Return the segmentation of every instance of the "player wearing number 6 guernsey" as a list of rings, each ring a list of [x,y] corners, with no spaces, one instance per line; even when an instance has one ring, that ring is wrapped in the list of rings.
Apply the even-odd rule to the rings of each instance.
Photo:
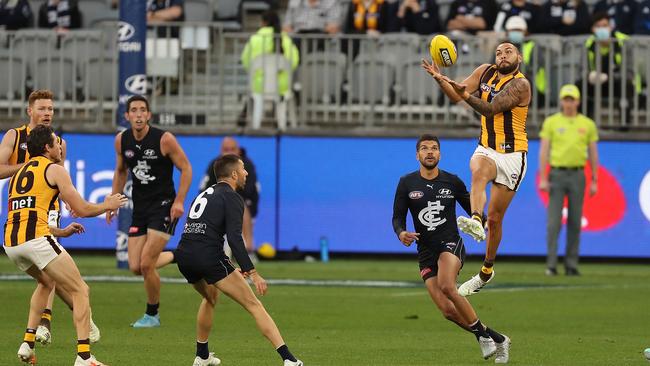
[[[51,234],[48,219],[51,204],[60,196],[70,207],[77,216],[90,217],[99,215],[109,210],[115,210],[127,203],[127,198],[120,194],[107,196],[102,204],[93,204],[85,201],[75,189],[65,168],[58,164],[62,157],[62,149],[59,140],[49,126],[39,125],[32,130],[27,141],[28,151],[31,157],[15,174],[9,182],[8,213],[4,231],[4,249],[9,259],[20,269],[35,279],[39,285],[31,298],[28,322],[23,341],[18,350],[18,357],[23,363],[36,364],[34,345],[36,341],[36,330],[49,295],[55,284],[58,291],[62,290],[70,297],[74,323],[77,335],[77,355],[74,366],[102,366],[90,353],[90,311],[88,286],[82,279],[78,269],[70,256]]]
[[[158,313],[160,294],[160,278],[155,265],[162,250],[174,232],[176,222],[184,213],[183,204],[191,181],[192,171],[191,166],[183,150],[171,133],[149,126],[151,112],[146,98],[136,95],[127,99],[125,117],[130,122],[131,128],[119,133],[115,139],[116,165],[112,188],[113,193],[123,192],[129,171],[132,178],[132,188],[133,210],[132,219],[128,234],[128,258],[129,268],[134,274],[143,276],[147,298],[146,313],[131,326],[136,328],[160,327],[160,318]],[[181,172],[178,193],[174,191],[173,170],[174,166]],[[111,211],[106,217],[109,224],[115,213]]]
[[[420,169],[401,177],[395,193],[392,223],[394,231],[404,245],[409,246],[415,241],[417,245],[420,273],[429,294],[433,301],[445,317],[467,331],[473,333],[479,343],[483,357],[487,359],[496,354],[495,363],[507,363],[509,359],[510,338],[483,325],[469,301],[460,295],[456,288],[456,280],[465,258],[465,249],[456,224],[456,202],[467,212],[470,213],[470,197],[464,183],[456,176],[438,168],[441,154],[439,141],[436,136],[425,134],[420,137],[416,145],[416,158],[420,164]],[[407,230],[406,223],[407,210],[411,213],[415,229],[413,232]]]
[[[471,217],[458,217],[458,225],[460,230],[470,235],[477,241],[487,240],[481,213],[484,209],[487,199],[486,190],[488,182],[492,182],[487,218],[488,233],[485,260],[479,273],[461,285],[458,291],[464,296],[475,294],[490,281],[494,278],[493,268],[497,250],[502,238],[502,224],[505,213],[521,183],[526,173],[528,147],[526,129],[527,112],[531,97],[530,83],[520,71],[519,66],[522,61],[522,55],[515,45],[509,42],[503,42],[497,46],[495,54],[495,64],[483,64],[462,82],[457,82],[443,75],[435,64],[423,61],[422,67],[438,82],[440,87],[453,103],[464,101],[481,115],[481,135],[476,149],[470,161],[470,168],[472,175],[470,200],[471,204]]]
[[[0,144],[0,178],[10,177],[31,157],[27,148],[27,140],[30,133],[34,128],[40,125],[51,126],[55,112],[53,92],[42,89],[33,91],[28,98],[28,106],[26,110],[29,117],[29,123],[19,127],[8,130],[5,134]],[[70,296],[59,288],[55,288],[50,294],[47,305],[43,311],[40,323],[36,332],[36,341],[46,345],[52,342],[51,328],[54,294],[56,293],[65,304],[71,309],[72,305]],[[74,234],[82,234],[85,229],[81,224],[74,222],[63,228],[59,228],[60,220],[59,201],[54,199],[48,215],[50,231],[54,237],[68,237]],[[98,342],[101,335],[99,329],[94,323],[91,315],[90,328],[90,343]],[[62,165],[66,158],[66,141],[57,135],[58,141],[62,148],[61,160],[58,164]]]
[[[233,154],[220,156],[214,163],[214,170],[217,183],[207,188],[196,197],[189,211],[181,240],[174,254],[179,270],[187,280],[203,298],[197,314],[197,351],[193,366],[209,366],[218,365],[222,362],[208,351],[208,337],[211,331],[214,308],[220,291],[242,305],[253,317],[263,335],[270,341],[283,360],[285,366],[300,366],[304,364],[292,355],[285,343],[275,323],[246,282],[244,277],[250,277],[259,295],[264,295],[267,290],[267,283],[257,272],[248,255],[242,235],[242,224],[245,204],[243,198],[235,191],[244,187],[248,174],[240,157]],[[241,269],[236,270],[224,251],[224,235],[226,238]]]

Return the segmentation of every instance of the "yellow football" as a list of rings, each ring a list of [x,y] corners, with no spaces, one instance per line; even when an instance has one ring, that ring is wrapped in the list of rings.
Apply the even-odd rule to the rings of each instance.
[[[439,34],[439,35],[434,36],[430,43],[430,47],[429,51],[433,62],[440,67],[447,67],[451,66],[456,62],[457,58],[457,52],[456,48],[454,44],[447,36]]]
[[[260,257],[266,259],[271,259],[275,257],[276,255],[276,250],[270,243],[266,242],[265,242],[258,248],[257,252]]]

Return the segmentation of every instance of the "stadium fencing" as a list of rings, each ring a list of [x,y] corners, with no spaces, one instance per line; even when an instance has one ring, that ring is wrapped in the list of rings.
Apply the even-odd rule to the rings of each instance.
[[[274,92],[267,99],[289,103],[288,113],[296,113],[286,128],[319,129],[324,127],[399,128],[430,126],[462,128],[479,126],[478,115],[461,106],[450,105],[433,81],[420,67],[421,58],[428,58],[429,37],[400,33],[372,37],[348,35],[295,35],[294,40],[300,50],[300,63],[293,73],[289,71],[290,93],[281,98]],[[221,25],[209,22],[167,23],[149,30],[146,48],[148,81],[151,104],[158,124],[221,130],[236,128],[245,111],[249,127],[253,112],[252,87],[246,70],[239,59],[250,34],[226,32]],[[90,30],[76,30],[60,35],[48,30],[4,31],[0,35],[4,47],[0,53],[0,109],[6,117],[14,120],[24,114],[24,102],[31,89],[48,88],[55,92],[59,114],[71,120],[80,120],[97,127],[114,127],[118,96],[117,87],[118,47],[133,46],[120,39],[119,24],[113,21],[99,21]],[[585,45],[586,36],[563,37],[552,35],[536,35],[528,38],[536,43],[524,69],[534,85],[528,125],[537,130],[545,118],[558,110],[558,89],[565,83],[577,83],[582,90],[593,89],[589,97],[583,99],[582,111],[589,111],[600,128],[647,129],[650,125],[649,102],[646,96],[650,78],[650,37],[634,36],[619,45],[611,39],[610,47],[620,47],[622,62],[611,51],[605,65],[598,56],[594,61],[595,71],[613,70],[619,64],[618,71],[600,84],[590,82],[589,59]],[[493,62],[497,37],[451,36],[457,45],[459,57],[456,66],[443,70],[453,78],[461,79],[481,64]],[[267,102],[264,118],[267,127],[276,127],[276,118]],[[261,65],[266,74],[272,74],[270,65]],[[595,51],[598,55],[602,47],[596,44]]]

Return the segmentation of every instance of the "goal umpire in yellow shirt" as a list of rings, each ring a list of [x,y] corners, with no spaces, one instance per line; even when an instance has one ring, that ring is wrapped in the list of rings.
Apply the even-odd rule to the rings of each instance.
[[[567,235],[566,252],[564,263],[566,275],[579,275],[578,268],[579,246],[585,186],[585,177],[584,168],[588,159],[592,173],[592,178],[589,190],[590,195],[597,193],[598,169],[598,153],[597,149],[598,133],[594,121],[578,112],[580,101],[580,91],[575,85],[567,84],[560,89],[561,111],[545,119],[540,134],[540,189],[549,193],[547,229],[547,275],[556,275],[558,237],[562,222],[562,213],[564,198],[568,197]],[[546,168],[549,161],[551,167],[549,175]]]

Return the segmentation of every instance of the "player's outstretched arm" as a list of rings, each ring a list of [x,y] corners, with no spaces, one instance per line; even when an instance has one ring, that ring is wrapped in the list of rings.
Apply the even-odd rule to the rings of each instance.
[[[482,115],[488,118],[500,113],[510,110],[517,106],[524,106],[528,104],[530,97],[530,83],[524,78],[517,78],[508,83],[504,90],[500,92],[493,98],[490,103],[469,93],[463,85],[452,85],[467,103],[475,110]]]
[[[450,79],[443,74],[435,63],[426,61],[423,58],[422,63],[422,67],[436,80],[444,94],[449,98],[452,103],[457,103],[463,101],[462,96],[454,87],[450,81]],[[466,90],[473,92],[479,89],[480,78],[483,73],[490,65],[488,64],[483,64],[476,69],[461,83],[466,86]]]
[[[192,167],[183,150],[174,136],[171,133],[167,132],[163,134],[161,141],[161,150],[162,154],[168,156],[181,174],[180,181],[176,197],[170,211],[170,216],[174,219],[183,216],[184,210],[183,206],[192,178]]]
[[[74,234],[80,234],[85,232],[85,229],[82,224],[74,222],[62,229],[54,226],[50,226],[50,231],[53,236],[58,237],[64,237],[62,238],[68,237]]]
[[[0,144],[0,179],[11,177],[23,164],[9,165],[8,163],[11,156],[13,152],[14,146],[16,142],[17,134],[14,129],[10,129],[4,135]]]
[[[97,204],[91,203],[83,199],[73,185],[69,175],[64,167],[54,164],[48,166],[45,174],[47,183],[58,188],[62,199],[68,203],[74,213],[80,217],[92,217],[97,216],[109,210],[116,210],[126,204],[128,200],[123,194],[115,194],[106,196],[104,202]]]

